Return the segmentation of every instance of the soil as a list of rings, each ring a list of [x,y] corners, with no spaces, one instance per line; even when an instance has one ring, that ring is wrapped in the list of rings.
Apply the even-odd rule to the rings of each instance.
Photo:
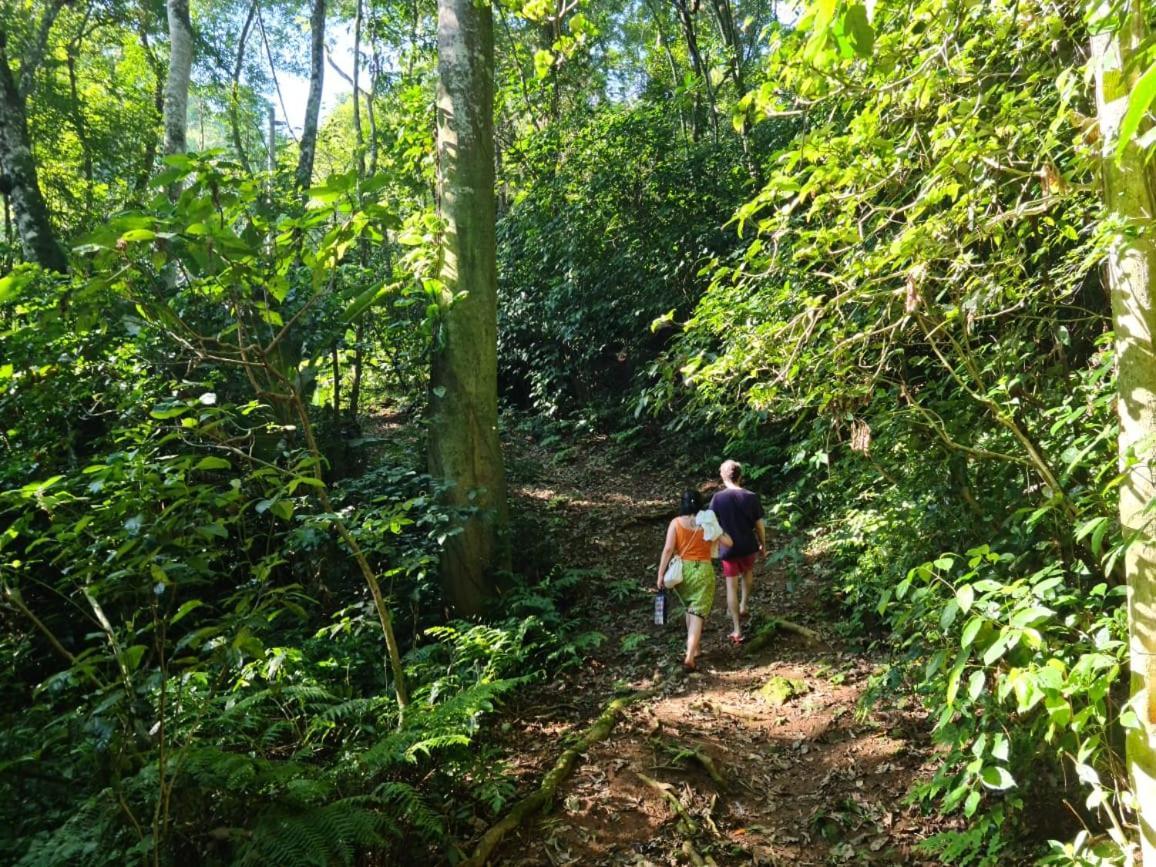
[[[565,564],[593,569],[578,615],[605,638],[586,663],[509,708],[500,726],[521,797],[536,789],[567,743],[586,729],[614,696],[632,690],[655,692],[631,706],[606,739],[591,748],[559,789],[550,812],[537,816],[506,837],[490,862],[509,865],[820,864],[936,864],[915,845],[938,828],[904,799],[914,782],[935,772],[925,713],[896,695],[866,705],[863,694],[884,660],[853,650],[840,636],[821,563],[811,559],[796,567],[758,565],[745,646],[732,647],[721,573],[696,673],[686,675],[680,668],[686,632],[678,612],[663,626],[653,625],[654,583],[665,529],[687,479],[676,469],[653,469],[616,463],[608,443],[596,439],[560,452],[520,436],[510,441],[511,492],[519,509],[551,527]],[[780,630],[757,651],[751,639],[775,617],[818,630],[818,641]],[[699,489],[708,494],[718,483],[702,477]],[[758,691],[773,680],[779,694],[766,696]]]

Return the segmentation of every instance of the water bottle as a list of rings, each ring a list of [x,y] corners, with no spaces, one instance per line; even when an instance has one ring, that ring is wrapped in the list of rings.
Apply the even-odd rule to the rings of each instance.
[[[654,623],[657,625],[665,625],[666,621],[666,592],[664,588],[658,592],[655,598],[654,609]]]

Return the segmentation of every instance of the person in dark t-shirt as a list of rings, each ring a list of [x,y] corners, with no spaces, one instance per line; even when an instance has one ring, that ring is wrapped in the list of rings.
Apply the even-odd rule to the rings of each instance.
[[[733,539],[733,546],[719,548],[726,584],[728,612],[732,618],[733,630],[729,637],[733,644],[740,644],[743,640],[741,621],[748,616],[748,598],[752,587],[755,562],[758,557],[765,557],[765,525],[763,509],[758,495],[742,487],[742,465],[734,460],[726,460],[720,467],[720,475],[725,487],[713,496],[709,508],[714,511],[722,528]]]

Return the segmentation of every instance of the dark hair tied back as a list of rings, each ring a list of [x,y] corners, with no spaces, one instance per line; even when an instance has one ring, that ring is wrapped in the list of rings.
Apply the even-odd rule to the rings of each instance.
[[[701,508],[701,499],[698,492],[691,489],[687,489],[682,493],[680,502],[679,513],[682,516],[696,514]]]

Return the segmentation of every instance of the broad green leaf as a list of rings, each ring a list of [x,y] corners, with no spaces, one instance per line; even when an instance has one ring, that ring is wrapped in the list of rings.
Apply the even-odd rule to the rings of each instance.
[[[964,584],[956,589],[956,600],[962,613],[967,613],[970,609],[974,601],[974,590],[972,586]]]
[[[175,625],[192,611],[204,604],[200,599],[194,599],[185,602],[181,605],[173,616],[170,622]]]
[[[157,233],[149,229],[133,229],[124,233],[120,236],[119,241],[128,243],[153,240],[157,237]]]
[[[127,671],[131,673],[135,671],[139,665],[145,653],[148,649],[146,645],[134,645],[124,649],[121,655],[121,661]]]
[[[964,804],[964,815],[970,817],[975,813],[980,801],[981,795],[979,790],[973,790],[967,797]]]
[[[1129,97],[1128,107],[1119,130],[1119,136],[1116,146],[1116,157],[1120,157],[1134,138],[1153,101],[1156,97],[1156,62],[1137,80]]]
[[[969,678],[968,687],[968,696],[971,701],[976,701],[982,693],[986,682],[986,674],[981,668],[973,671]]]
[[[1015,786],[1015,781],[1011,774],[1004,768],[1000,766],[986,766],[980,773],[980,778],[984,785],[991,789],[1002,791]]]
[[[1067,700],[1061,696],[1050,696],[1044,698],[1044,705],[1048,712],[1051,722],[1058,727],[1062,728],[1068,725],[1072,717],[1071,706]]]
[[[374,285],[357,296],[348,306],[342,314],[343,321],[347,324],[351,323],[361,314],[372,306],[391,294],[391,287],[387,285],[380,286]]]
[[[971,618],[964,627],[961,636],[961,647],[966,648],[972,644],[983,625],[984,621],[982,617],[976,616]]]
[[[1000,635],[992,645],[988,647],[983,656],[983,661],[985,665],[992,665],[1000,658],[1007,649],[1008,641],[1007,635]]]
[[[873,54],[875,39],[875,33],[869,20],[866,7],[862,4],[857,3],[850,6],[845,13],[843,21],[844,29],[850,37],[856,53],[861,57],[868,58]]]
[[[1052,609],[1040,606],[1033,606],[1016,611],[1012,616],[1010,620],[1011,625],[1017,627],[1025,627],[1032,626],[1049,619],[1056,613]]]
[[[1004,762],[1008,762],[1009,752],[1009,742],[1006,735],[999,733],[993,739],[993,744],[991,754],[996,759]]]
[[[165,420],[178,417],[182,415],[188,411],[189,407],[182,404],[180,405],[171,405],[154,407],[149,413],[151,417],[161,420]]]
[[[231,468],[230,462],[223,458],[215,456],[205,456],[199,460],[193,468],[195,470],[226,470]]]
[[[954,702],[958,692],[960,681],[966,662],[962,659],[957,662],[948,675],[945,694],[946,705],[951,706]]]
[[[288,500],[278,500],[270,506],[270,510],[276,515],[287,521],[292,519],[294,510],[292,502]]]
[[[555,58],[553,53],[545,49],[539,49],[534,53],[533,60],[536,77],[540,80],[546,78],[550,73],[553,68]]]

